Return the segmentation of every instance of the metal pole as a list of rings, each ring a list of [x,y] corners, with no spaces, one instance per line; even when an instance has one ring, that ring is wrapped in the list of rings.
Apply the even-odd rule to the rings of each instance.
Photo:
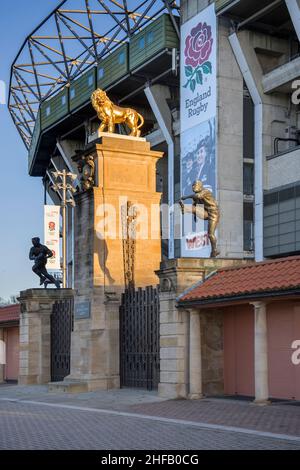
[[[62,214],[63,232],[62,236],[63,258],[63,288],[67,288],[67,261],[66,254],[67,234],[66,213],[66,201],[67,181],[66,170],[63,170],[63,187]]]
[[[72,193],[76,192],[76,191],[72,184],[67,182],[67,179],[70,178],[73,182],[77,179],[77,175],[72,173],[66,170],[58,171],[56,168],[56,171],[52,173],[55,180],[57,181],[61,178],[61,182],[55,182],[52,187],[59,195],[61,199],[62,230],[62,264],[63,284],[63,288],[68,288],[67,277],[67,205],[70,204],[74,207],[75,203],[74,199],[72,198]],[[68,200],[67,198],[67,192],[70,191],[71,196]]]
[[[44,196],[44,204],[46,207],[47,203],[47,196],[46,183],[46,179],[44,176],[43,180]]]

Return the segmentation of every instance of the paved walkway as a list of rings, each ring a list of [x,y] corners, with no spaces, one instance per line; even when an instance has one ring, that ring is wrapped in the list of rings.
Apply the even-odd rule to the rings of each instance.
[[[139,405],[161,403],[167,400],[159,398],[156,391],[150,392],[145,390],[133,389],[127,389],[104,391],[70,394],[61,392],[53,393],[48,393],[48,386],[28,386],[6,385],[0,385],[0,398],[8,398],[14,400],[34,400],[49,403],[57,403],[84,406],[88,407],[109,409],[116,410],[126,410],[129,406]]]
[[[222,399],[206,399],[197,401],[181,400],[163,400],[154,393],[138,390],[120,390],[79,394],[47,393],[47,387],[34,387],[0,386],[0,449],[165,449],[296,449],[300,450],[300,407],[278,403],[265,407],[259,407],[245,401]]]

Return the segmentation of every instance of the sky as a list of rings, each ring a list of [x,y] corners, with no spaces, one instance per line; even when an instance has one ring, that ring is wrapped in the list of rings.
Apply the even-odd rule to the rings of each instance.
[[[43,240],[43,190],[41,178],[28,177],[27,158],[27,151],[11,119],[6,105],[0,104],[0,170],[1,174],[0,193],[0,297],[7,299],[12,295],[18,295],[20,291],[32,287],[38,287],[38,278],[31,272],[32,264],[28,257],[32,236],[40,236]],[[59,4],[58,0],[13,0],[1,3],[0,28],[0,80],[6,83],[6,92],[8,92],[10,71],[10,67],[26,36]]]
[[[44,194],[42,182],[40,177],[29,177],[28,172],[28,153],[14,125],[7,108],[0,100],[0,170],[1,174],[0,193],[0,299],[8,299],[12,296],[18,296],[21,291],[30,288],[39,287],[39,279],[32,273],[32,263],[28,257],[32,238],[38,236],[43,240]],[[11,66],[25,39],[41,22],[48,15],[60,4],[62,0],[11,0],[1,2],[0,29],[0,88],[4,82],[8,96]],[[138,3],[133,1],[129,3],[133,7]],[[78,1],[74,0],[74,7]]]

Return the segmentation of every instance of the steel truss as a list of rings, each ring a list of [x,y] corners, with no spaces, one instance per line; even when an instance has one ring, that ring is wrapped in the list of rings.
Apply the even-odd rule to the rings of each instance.
[[[12,65],[8,105],[11,116],[25,145],[29,149],[40,104],[64,86],[69,86],[71,82],[89,68],[97,63],[106,55],[113,51],[119,44],[130,40],[132,36],[160,14],[166,11],[170,14],[178,35],[180,34],[174,16],[178,16],[179,10],[179,1],[170,0],[64,0],[58,6],[26,39]]]

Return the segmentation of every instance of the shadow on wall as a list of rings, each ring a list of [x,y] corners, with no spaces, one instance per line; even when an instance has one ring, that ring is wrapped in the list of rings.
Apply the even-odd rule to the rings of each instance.
[[[97,241],[96,244],[96,251],[98,258],[99,265],[105,277],[108,281],[110,286],[111,285],[115,284],[115,280],[111,275],[110,271],[107,266],[108,253],[108,249],[106,240],[100,237],[100,236],[99,232],[95,231],[95,237]]]

